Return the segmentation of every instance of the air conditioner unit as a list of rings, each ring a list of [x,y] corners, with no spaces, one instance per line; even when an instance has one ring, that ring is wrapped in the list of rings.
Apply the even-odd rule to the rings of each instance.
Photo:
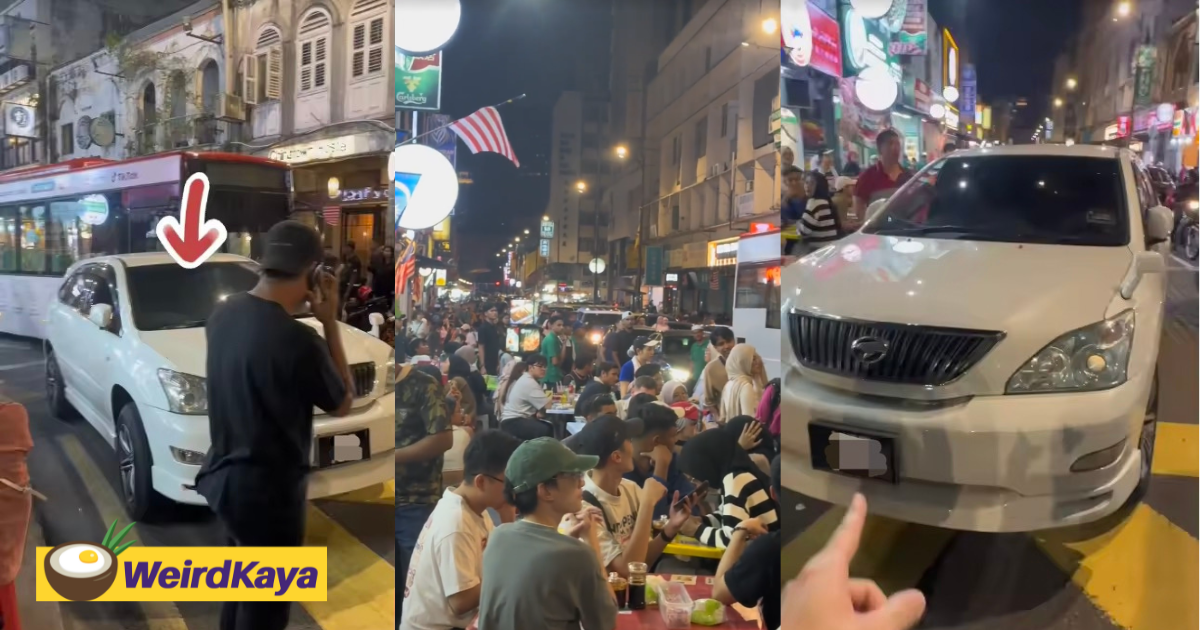
[[[658,238],[658,224],[651,224],[649,227],[649,233],[651,238]]]
[[[745,185],[744,192],[749,193],[754,191],[754,180],[746,180]]]
[[[233,122],[244,122],[246,119],[246,111],[245,104],[242,98],[238,95],[222,93],[218,103],[218,118],[222,120]]]
[[[720,164],[715,164],[709,167],[709,176],[714,177],[718,175],[720,171],[719,170]]]

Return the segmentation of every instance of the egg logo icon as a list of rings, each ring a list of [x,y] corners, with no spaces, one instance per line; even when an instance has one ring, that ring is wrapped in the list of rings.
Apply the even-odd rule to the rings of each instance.
[[[114,537],[113,532],[116,525],[115,520],[110,527],[103,542],[99,545],[87,542],[70,542],[61,544],[51,549],[44,557],[44,574],[50,586],[63,598],[74,601],[91,601],[104,595],[114,583],[118,568],[116,557],[136,541],[131,541],[119,546],[116,545],[133,526],[132,522]]]

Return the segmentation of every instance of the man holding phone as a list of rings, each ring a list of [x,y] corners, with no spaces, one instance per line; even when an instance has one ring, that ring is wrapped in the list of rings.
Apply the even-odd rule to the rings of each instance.
[[[196,487],[225,527],[232,546],[303,546],[305,525],[307,480],[311,458],[313,408],[318,407],[333,416],[345,416],[351,409],[353,386],[338,323],[337,279],[320,268],[323,255],[320,234],[298,221],[283,221],[268,230],[259,283],[248,293],[230,296],[212,314],[206,325],[208,414],[212,446],[196,479]],[[220,630],[282,630],[288,625],[290,602],[229,602],[221,609]],[[324,337],[294,316],[307,310],[320,322]]]

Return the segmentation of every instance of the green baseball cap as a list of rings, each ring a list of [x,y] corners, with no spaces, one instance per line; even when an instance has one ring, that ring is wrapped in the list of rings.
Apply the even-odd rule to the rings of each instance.
[[[548,437],[543,437],[524,442],[516,450],[508,461],[505,472],[506,478],[512,485],[514,492],[523,492],[529,490],[561,473],[572,473],[581,474],[591,470],[597,466],[599,458],[595,456],[577,455],[559,441]]]

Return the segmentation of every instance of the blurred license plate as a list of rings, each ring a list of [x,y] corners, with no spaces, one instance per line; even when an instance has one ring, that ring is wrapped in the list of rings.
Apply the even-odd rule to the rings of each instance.
[[[813,468],[856,477],[880,480],[894,483],[898,482],[894,437],[846,429],[830,425],[810,423],[808,427]]]
[[[369,430],[365,429],[355,432],[330,436],[322,436],[317,438],[313,456],[315,468],[325,468],[364,460],[368,458],[370,453]]]

